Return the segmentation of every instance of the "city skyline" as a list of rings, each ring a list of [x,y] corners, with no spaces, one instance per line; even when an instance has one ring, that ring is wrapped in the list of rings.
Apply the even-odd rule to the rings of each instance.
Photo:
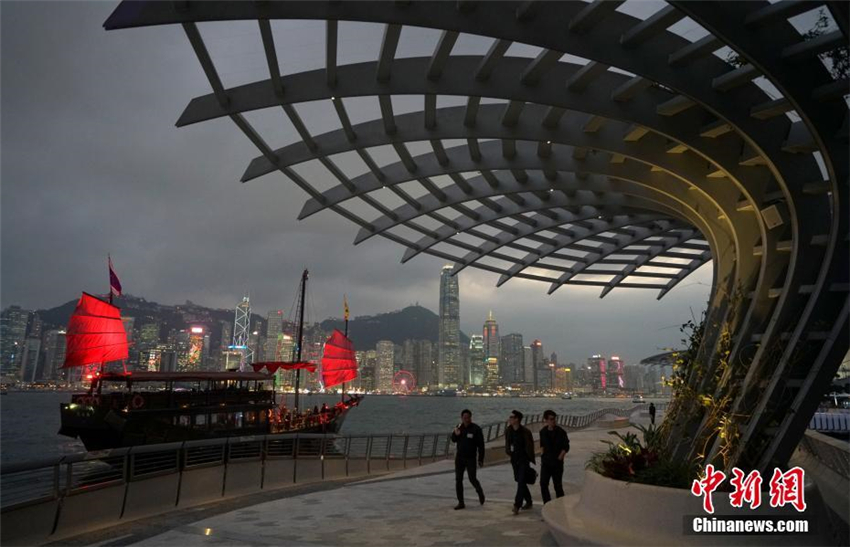
[[[590,347],[588,351],[574,349],[572,344],[559,343],[555,340],[550,341],[547,347],[555,353],[562,355],[567,362],[581,362],[589,356],[594,354],[613,355],[620,354],[629,362],[634,362],[677,346],[681,337],[678,329],[680,325],[676,324],[666,327],[665,332],[674,331],[674,337],[668,335],[664,338],[670,342],[664,345],[656,344],[643,354],[633,354],[622,349],[622,345],[606,342],[591,346],[582,343],[578,347]],[[519,321],[510,314],[499,315],[499,330],[505,334],[501,339],[506,338],[514,333],[524,336],[526,346],[534,339],[552,338],[549,336],[539,336],[533,333],[547,330],[534,327],[536,323],[532,321],[530,326]],[[479,335],[482,331],[482,323],[486,324],[487,320],[497,315],[498,308],[494,307],[480,315],[471,311],[460,315],[460,331],[468,336]],[[251,300],[252,317],[262,317],[264,321],[282,316],[281,321],[286,321],[291,314],[285,309],[259,304]],[[425,303],[418,301],[400,307],[394,310],[387,309],[368,314],[352,314],[352,318],[356,319],[395,312],[412,305],[421,306],[438,315],[438,306],[430,307]],[[341,317],[341,313],[335,314],[331,313],[325,317],[311,318],[310,324],[318,325],[321,321]],[[25,310],[35,312],[39,310],[23,306],[17,303],[11,303],[3,307],[4,311],[12,306],[18,306]],[[232,311],[245,297],[239,297],[230,308],[225,307],[212,309]],[[158,302],[161,306],[181,306],[185,303],[173,304]],[[200,302],[191,302],[196,305],[211,308]],[[436,355],[439,342],[434,342],[434,351]],[[456,277],[462,285],[463,275],[460,275]],[[483,309],[486,305],[472,305],[476,308]],[[466,307],[467,296],[464,300],[462,308]],[[227,338],[232,342],[232,332]],[[273,330],[281,328],[273,326]],[[502,359],[499,363],[501,371]],[[230,328],[234,327],[231,321]]]

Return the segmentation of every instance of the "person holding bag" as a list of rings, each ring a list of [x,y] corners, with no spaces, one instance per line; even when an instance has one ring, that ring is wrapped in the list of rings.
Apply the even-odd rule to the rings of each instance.
[[[528,484],[533,484],[537,473],[529,466],[535,464],[534,442],[532,433],[522,425],[523,414],[515,409],[509,416],[509,426],[506,432],[506,452],[510,457],[515,481],[517,482],[517,490],[512,511],[515,516],[520,509],[527,510],[532,508],[532,499]]]

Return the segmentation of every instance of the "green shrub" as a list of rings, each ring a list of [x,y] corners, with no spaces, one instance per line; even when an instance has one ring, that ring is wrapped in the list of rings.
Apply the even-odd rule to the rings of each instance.
[[[675,461],[665,456],[662,445],[662,436],[654,425],[647,427],[636,425],[643,436],[643,444],[636,433],[630,432],[623,434],[613,431],[608,433],[618,438],[620,442],[600,441],[609,445],[608,451],[594,454],[588,462],[586,467],[604,476],[617,480],[670,487],[689,488],[693,480],[698,477],[698,467],[694,464],[683,460]]]

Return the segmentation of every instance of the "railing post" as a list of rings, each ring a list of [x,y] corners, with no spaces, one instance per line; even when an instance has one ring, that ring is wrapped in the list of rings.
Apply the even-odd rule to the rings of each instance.
[[[298,459],[299,439],[299,434],[296,433],[293,444],[293,484],[297,483],[297,463]]]
[[[437,446],[438,441],[439,437],[436,433],[434,436],[431,457],[432,463],[436,460]]]
[[[424,440],[425,436],[421,434],[419,442],[418,455],[418,466],[422,466],[422,453],[424,446]]]
[[[370,434],[367,441],[366,459],[367,467],[367,475],[371,475],[371,454],[373,437]]]
[[[54,497],[58,500],[61,494],[60,487],[60,465],[58,462],[54,465],[53,476],[53,483]]]
[[[321,479],[324,480],[325,476],[325,446],[327,437],[325,433],[321,440],[320,456],[321,466]]]
[[[66,474],[65,495],[69,497],[73,482],[73,478],[72,463],[66,463]]]
[[[346,477],[350,476],[349,475],[349,466],[350,450],[351,438],[349,435],[345,440],[345,469]]]
[[[487,441],[488,443],[491,439],[492,427],[493,427],[492,424],[489,424],[487,430]]]
[[[404,435],[404,447],[401,452],[402,454],[401,460],[402,462],[402,469],[407,469],[407,444],[410,440],[410,435]]]
[[[386,453],[385,458],[386,456],[386,468],[388,472],[390,470],[390,466],[389,462],[390,458],[390,454],[392,445],[393,435],[389,435],[387,444]]]
[[[263,490],[264,488],[265,477],[266,469],[265,470],[268,448],[268,439],[265,435],[261,443],[261,450],[260,455],[261,461],[261,470],[260,489]]]

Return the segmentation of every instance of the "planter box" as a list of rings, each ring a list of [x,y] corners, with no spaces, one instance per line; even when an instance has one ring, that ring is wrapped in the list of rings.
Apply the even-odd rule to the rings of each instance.
[[[715,492],[712,498],[715,511],[711,516],[703,511],[701,497],[693,496],[688,490],[617,481],[587,470],[581,493],[554,500],[543,507],[543,517],[559,545],[668,545],[672,546],[687,545],[829,545],[827,525],[823,518],[822,503],[814,484],[807,481],[805,492],[807,511],[799,513],[791,507],[770,508],[768,492],[762,493],[762,504],[757,510],[750,510],[747,505],[740,509],[729,506],[728,492]],[[807,519],[812,533],[799,535],[785,534],[708,534],[688,535],[684,533],[694,517],[720,518],[731,515],[757,518],[765,516],[782,516],[790,520]]]

